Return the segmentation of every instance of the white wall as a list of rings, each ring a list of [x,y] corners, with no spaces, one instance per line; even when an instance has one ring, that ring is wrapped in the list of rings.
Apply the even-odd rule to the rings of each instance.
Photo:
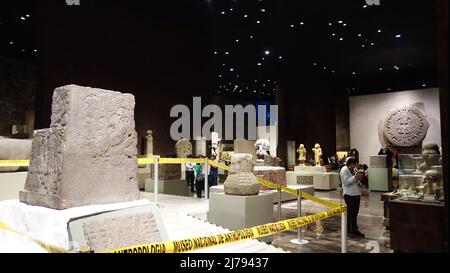
[[[378,122],[389,111],[394,108],[403,106],[418,102],[424,102],[425,108],[430,126],[426,137],[424,143],[434,142],[441,146],[441,131],[440,118],[439,95],[439,89],[422,89],[420,90],[415,90],[380,94],[361,96],[350,97],[349,105],[350,111],[350,140],[351,148],[356,148],[360,154],[360,162],[368,164],[370,156],[377,153],[381,147],[378,136]]]

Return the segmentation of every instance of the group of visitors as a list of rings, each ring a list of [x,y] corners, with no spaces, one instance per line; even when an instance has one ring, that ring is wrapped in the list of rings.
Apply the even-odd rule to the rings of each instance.
[[[201,198],[204,191],[206,172],[208,172],[208,187],[218,185],[218,179],[219,175],[218,171],[218,167],[209,165],[209,170],[205,170],[204,164],[196,163],[197,164],[191,163],[186,163],[185,166],[186,179],[188,187],[190,187],[192,193],[196,193],[197,198]],[[215,156],[210,156],[209,160],[215,160]],[[201,155],[196,158],[206,158]],[[189,156],[189,158],[194,158],[193,156]]]

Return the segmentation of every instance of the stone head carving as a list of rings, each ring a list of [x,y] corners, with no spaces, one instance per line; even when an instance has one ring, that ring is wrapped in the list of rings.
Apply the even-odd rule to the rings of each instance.
[[[231,156],[231,160],[230,173],[243,173],[241,172],[253,173],[253,169],[254,165],[253,156],[250,154],[234,154]]]
[[[192,155],[192,145],[190,141],[187,139],[183,138],[179,140],[178,140],[175,145],[177,157],[181,158],[185,158],[190,155]]]

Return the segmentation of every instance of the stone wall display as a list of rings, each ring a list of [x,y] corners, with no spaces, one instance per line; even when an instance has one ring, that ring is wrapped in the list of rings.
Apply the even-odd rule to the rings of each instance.
[[[32,139],[13,139],[0,136],[0,160],[26,160],[30,159],[31,153]],[[0,172],[14,172],[20,169],[26,169],[26,167],[0,167]]]
[[[313,185],[313,179],[314,177],[312,176],[304,175],[300,175],[296,177],[297,179],[297,184],[304,185]]]
[[[134,113],[135,100],[133,95],[93,88],[69,85],[55,89],[53,96],[51,123],[50,128],[36,131],[33,138],[31,159],[24,191],[20,191],[20,201],[28,204],[60,209],[87,205],[131,201],[140,198],[137,183],[137,135],[135,130]]]
[[[161,180],[180,180],[181,178],[181,171],[180,164],[158,164],[158,179]],[[151,165],[150,170],[150,178],[154,179],[154,165]]]
[[[229,173],[226,180],[224,184],[224,190],[226,194],[233,195],[239,195],[243,196],[256,195],[259,193],[260,188],[260,184],[256,180],[256,178],[253,172],[254,163],[252,154],[238,154],[234,153],[231,158],[231,163]]]
[[[194,153],[191,151],[193,150],[191,142],[187,139],[183,138],[176,142],[175,149],[176,147],[176,153],[178,158],[186,158]]]
[[[133,214],[115,217],[99,220],[94,220],[89,222],[83,223],[83,229],[87,244],[95,252],[100,252],[113,249],[157,242],[161,242],[161,236],[154,215],[148,211],[147,213]]]
[[[286,174],[285,168],[279,167],[257,166],[256,165],[253,172],[256,176],[261,178],[265,180],[278,185],[285,186],[287,185]],[[263,190],[274,190],[262,184],[260,184],[260,189]]]
[[[420,147],[427,133],[429,126],[430,126],[426,115],[424,103],[420,102],[391,110],[388,114],[379,121],[378,130],[380,142],[382,146],[397,148],[403,148]]]

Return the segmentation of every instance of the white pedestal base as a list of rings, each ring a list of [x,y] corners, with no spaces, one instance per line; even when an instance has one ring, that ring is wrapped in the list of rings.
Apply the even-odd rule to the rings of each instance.
[[[15,199],[19,199],[19,191],[23,190],[24,188],[25,183],[27,175],[27,172],[11,172],[7,173],[0,173],[0,201],[5,200]]]
[[[273,200],[271,195],[262,193],[252,196],[243,196],[227,195],[224,193],[210,193],[209,206],[209,210],[207,216],[208,222],[233,230],[238,230],[250,227],[269,223],[273,222]],[[260,238],[261,241],[269,242],[273,240],[271,236]]]

